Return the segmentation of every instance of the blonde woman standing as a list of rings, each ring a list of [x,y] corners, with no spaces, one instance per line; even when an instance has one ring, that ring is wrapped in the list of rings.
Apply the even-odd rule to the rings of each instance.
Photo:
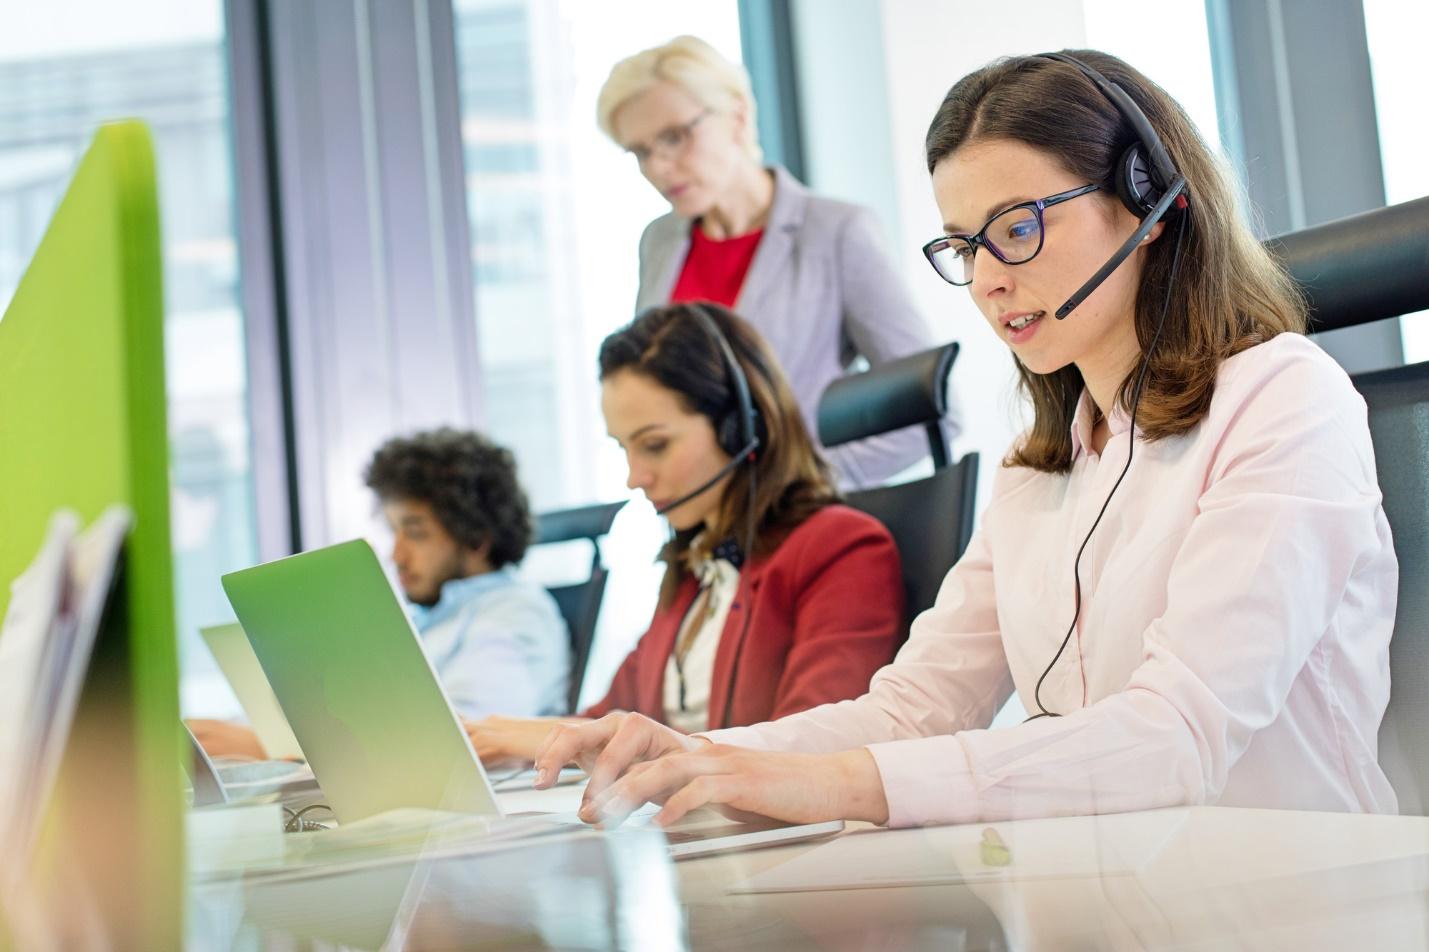
[[[755,106],[747,73],[697,38],[685,36],[627,58],[615,65],[597,100],[600,129],[635,158],[642,175],[670,202],[671,211],[650,223],[641,238],[637,311],[669,303],[702,300],[730,307],[752,323],[770,343],[787,374],[811,434],[817,434],[816,411],[824,389],[861,355],[873,366],[931,347],[935,340],[880,245],[874,215],[866,208],[813,194],[781,166],[766,167],[756,134]],[[842,487],[876,485],[927,454],[926,438],[913,428],[826,451]],[[956,435],[955,414],[950,412],[950,435]]]

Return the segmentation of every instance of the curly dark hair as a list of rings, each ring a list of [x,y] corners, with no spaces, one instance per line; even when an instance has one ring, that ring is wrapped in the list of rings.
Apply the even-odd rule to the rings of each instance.
[[[388,440],[377,450],[364,473],[365,482],[381,500],[408,500],[428,503],[443,528],[459,543],[474,550],[489,542],[488,558],[493,568],[520,562],[533,536],[532,520],[527,496],[519,484],[513,453],[476,433],[446,427]]]

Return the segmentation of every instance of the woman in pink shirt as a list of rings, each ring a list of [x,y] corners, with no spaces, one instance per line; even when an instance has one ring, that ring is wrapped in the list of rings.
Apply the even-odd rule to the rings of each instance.
[[[1034,420],[1003,462],[978,533],[895,661],[875,675],[867,695],[758,725],[687,738],[630,714],[554,732],[537,764],[544,779],[573,758],[592,770],[582,816],[610,821],[646,801],[663,802],[662,824],[706,803],[793,821],[860,819],[896,826],[1126,811],[1200,803],[1313,810],[1394,812],[1397,800],[1376,760],[1378,727],[1389,696],[1388,645],[1396,609],[1397,565],[1381,501],[1364,404],[1341,369],[1304,335],[1304,307],[1291,283],[1250,233],[1225,174],[1175,101],[1131,67],[1103,53],[1001,59],[957,82],[934,117],[925,145],[945,232],[924,250],[943,278],[967,287],[990,326],[1011,347]],[[993,716],[1015,689],[1032,718],[1012,728],[987,730]]]

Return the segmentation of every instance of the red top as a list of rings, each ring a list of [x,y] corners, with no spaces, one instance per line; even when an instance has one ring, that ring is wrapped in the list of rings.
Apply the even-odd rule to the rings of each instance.
[[[890,532],[875,518],[841,504],[822,508],[794,530],[771,555],[749,562],[740,572],[737,591],[720,638],[713,667],[708,724],[712,728],[746,726],[867,693],[872,674],[892,660],[902,636],[904,597],[899,556]],[[663,722],[665,673],[680,625],[698,589],[695,578],[686,578],[671,607],[656,610],[651,625],[618,670],[607,696],[582,714],[597,718],[614,710],[634,711]]]
[[[690,246],[682,269],[671,294],[670,303],[689,301],[707,301],[733,308],[763,233],[762,229],[724,240],[717,240],[707,237],[697,223],[691,230]]]

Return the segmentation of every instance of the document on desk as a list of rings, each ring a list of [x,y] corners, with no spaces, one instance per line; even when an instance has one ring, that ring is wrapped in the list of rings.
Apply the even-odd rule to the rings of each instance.
[[[99,626],[113,585],[133,516],[125,507],[115,506],[108,509],[83,533],[77,515],[64,509],[53,516],[37,559],[13,582],[12,595],[0,633],[0,855],[14,862],[13,870],[23,869],[35,839],[58,772]]]
[[[1188,811],[1182,808],[1146,812],[895,830],[863,830],[846,833],[729,888],[734,893],[790,892],[1133,875],[1148,866],[1184,825]]]

